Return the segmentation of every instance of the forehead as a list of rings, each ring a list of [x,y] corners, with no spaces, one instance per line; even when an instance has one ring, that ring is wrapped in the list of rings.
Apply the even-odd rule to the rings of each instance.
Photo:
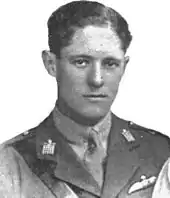
[[[79,29],[74,33],[73,37],[69,46],[65,47],[61,50],[61,54],[65,56],[73,54],[73,55],[86,54],[92,56],[101,56],[99,57],[106,56],[114,56],[119,59],[123,59],[124,53],[121,47],[121,41],[115,32],[108,26],[104,27],[88,26],[83,29]]]

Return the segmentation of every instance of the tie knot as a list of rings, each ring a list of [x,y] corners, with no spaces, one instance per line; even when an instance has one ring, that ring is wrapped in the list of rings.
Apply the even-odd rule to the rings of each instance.
[[[93,136],[89,136],[88,141],[88,150],[89,154],[93,154],[95,151],[97,147],[97,145],[95,140]]]

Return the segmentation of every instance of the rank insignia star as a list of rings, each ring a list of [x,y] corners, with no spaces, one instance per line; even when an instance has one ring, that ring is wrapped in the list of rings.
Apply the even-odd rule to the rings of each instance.
[[[43,145],[42,152],[43,155],[53,155],[55,150],[55,145],[57,144],[51,141],[53,140],[49,139],[47,143],[46,141]]]
[[[156,176],[152,176],[148,178],[144,175],[142,175],[140,179],[141,180],[133,184],[132,185],[129,189],[128,192],[128,194],[130,194],[139,190],[141,190],[149,187],[155,183],[156,181]]]

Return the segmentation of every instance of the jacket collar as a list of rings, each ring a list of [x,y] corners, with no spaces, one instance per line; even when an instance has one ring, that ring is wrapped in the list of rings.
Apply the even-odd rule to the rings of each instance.
[[[132,183],[136,181],[136,182],[140,181],[141,175],[153,176],[153,175],[157,174],[158,169],[155,162],[154,153],[152,149],[150,140],[146,134],[147,133],[136,133],[136,131],[131,129],[129,122],[123,120],[115,116],[114,115],[112,131],[110,134],[110,142],[108,152],[108,158],[105,171],[105,179],[102,191],[102,198],[112,197],[116,197],[122,193],[124,193],[123,197],[128,194],[128,189]]]
[[[69,144],[68,143],[63,135],[59,132],[54,123],[52,112],[49,117],[42,123],[40,125],[37,130],[36,135],[36,151],[38,159],[51,161],[51,163],[55,164],[55,168],[53,170],[53,175],[57,178],[61,180],[65,181],[85,190],[97,195],[100,195],[100,189],[97,183],[91,175],[86,169],[76,155]],[[52,140],[52,143],[55,143],[55,147],[54,152],[53,154],[43,154],[43,148],[45,143],[48,143],[48,140]]]
[[[116,197],[123,187],[127,184],[130,179],[135,173],[139,166],[139,161],[137,153],[135,149],[132,149],[139,146],[140,148],[140,144],[136,139],[131,133],[128,128],[128,122],[121,119],[114,115],[112,131],[110,134],[110,141],[108,151],[108,157],[106,166],[105,171],[105,179],[103,188],[102,192],[103,196],[101,197]],[[128,135],[123,135],[125,130],[126,130]],[[128,139],[130,135],[132,135],[132,139]]]
[[[92,127],[86,126],[81,125],[75,122],[68,117],[64,115],[59,111],[57,107],[53,110],[54,123],[56,127],[63,135],[68,141],[69,143],[74,144],[80,145],[84,144],[84,141],[86,141],[88,137],[91,130],[94,130],[101,138],[104,142],[106,140],[110,131],[111,123],[111,112],[109,111],[108,113],[99,123]]]
[[[127,137],[122,133],[124,129],[128,129],[128,123],[112,114],[112,122],[111,131],[109,137],[108,155],[105,166],[105,174],[103,187],[101,190],[97,183],[91,175],[79,160],[65,139],[63,135],[59,132],[54,123],[52,114],[38,127],[36,135],[36,148],[37,156],[39,159],[51,161],[51,162],[55,163],[55,167],[53,173],[55,177],[60,179],[94,194],[99,196],[104,197],[116,196],[126,184],[129,180],[135,173],[139,166],[139,160],[138,155],[135,148],[140,148],[140,142],[135,140],[136,141],[129,141]],[[42,151],[45,141],[47,143],[50,138],[55,144],[54,154],[50,154],[44,155]]]

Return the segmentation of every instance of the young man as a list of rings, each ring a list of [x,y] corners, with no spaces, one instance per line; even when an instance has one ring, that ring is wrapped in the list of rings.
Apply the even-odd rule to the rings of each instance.
[[[45,66],[50,75],[56,78],[58,89],[58,99],[55,107],[51,114],[38,126],[1,145],[0,158],[0,197],[4,198],[19,197],[27,198],[58,197],[66,198],[82,197],[123,198],[128,197],[132,198],[137,197],[147,198],[151,197],[152,191],[154,185],[158,174],[162,165],[169,155],[169,138],[149,129],[144,128],[119,118],[110,111],[111,106],[115,98],[118,91],[120,81],[125,71],[129,58],[125,55],[126,51],[130,44],[132,37],[128,29],[128,25],[124,18],[113,9],[96,2],[86,1],[76,1],[65,5],[56,10],[51,16],[48,21],[50,51],[43,51],[42,56]]]

